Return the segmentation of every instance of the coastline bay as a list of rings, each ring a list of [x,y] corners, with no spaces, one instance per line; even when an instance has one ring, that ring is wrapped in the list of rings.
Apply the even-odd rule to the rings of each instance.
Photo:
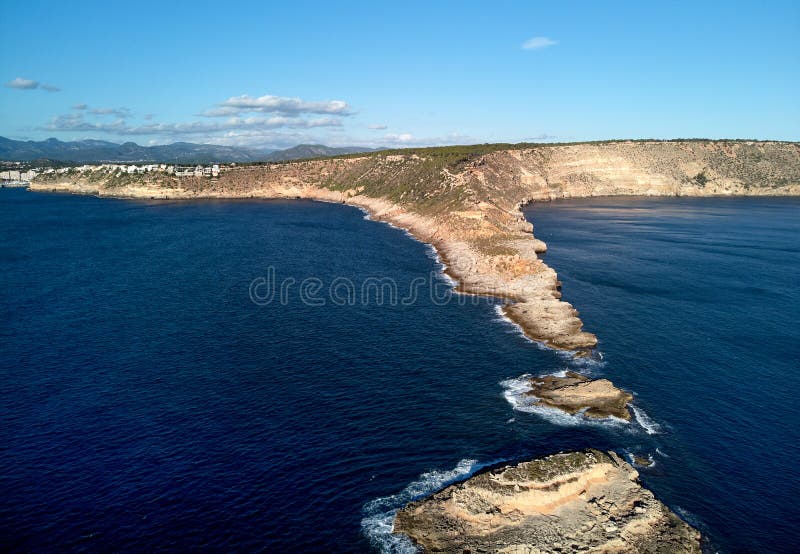
[[[490,299],[443,305],[324,307],[293,305],[263,310],[249,302],[246,284],[273,262],[283,275],[363,278],[388,274],[404,283],[438,270],[423,244],[406,239],[399,230],[365,221],[357,210],[301,201],[140,202],[3,191],[30,222],[7,220],[6,235],[25,247],[2,252],[12,271],[5,275],[4,319],[15,324],[4,336],[4,398],[9,399],[7,444],[54,437],[65,430],[89,437],[78,445],[56,440],[51,456],[74,455],[73,479],[67,466],[54,488],[47,456],[31,464],[33,451],[23,450],[2,469],[3,488],[13,492],[3,509],[4,522],[24,508],[32,525],[63,526],[52,544],[79,544],[96,539],[128,547],[153,547],[148,521],[169,521],[177,544],[214,537],[218,547],[328,548],[345,551],[384,544],[387,536],[363,524],[372,514],[361,511],[420,478],[493,462],[525,458],[589,446],[654,455],[657,464],[642,475],[646,485],[719,544],[722,534],[701,499],[684,502],[686,481],[703,480],[691,470],[708,462],[688,449],[672,464],[674,443],[692,442],[656,400],[662,390],[629,362],[617,369],[618,348],[632,347],[608,320],[580,285],[602,286],[604,280],[577,243],[548,234],[548,221],[536,211],[558,208],[559,203],[535,205],[533,219],[552,252],[544,257],[564,279],[566,297],[580,309],[590,329],[599,335],[605,360],[587,370],[622,381],[665,431],[652,436],[640,425],[591,425],[512,410],[499,383],[525,373],[559,372],[575,362],[530,343],[494,314],[497,302]],[[179,422],[172,430],[156,417],[134,423],[154,398]],[[47,345],[35,333],[37,321],[60,330]],[[71,510],[49,511],[46,492],[70,506]],[[56,353],[73,355],[62,369],[51,366]],[[74,477],[91,467],[104,469],[87,482]],[[115,407],[110,394],[124,384],[125,402]],[[98,518],[86,498],[109,508],[106,516]],[[171,478],[180,480],[180,493],[162,494]],[[573,277],[570,260],[590,273],[592,278]],[[26,421],[42,435],[17,436]],[[22,524],[14,545],[29,545]],[[38,307],[18,322],[19,306]],[[779,240],[766,248],[795,252]],[[101,419],[87,405],[99,398]],[[38,408],[35,414],[23,408],[25,398]],[[148,314],[137,324],[129,314]],[[760,544],[758,535],[740,544]],[[135,464],[122,472],[122,460]],[[592,220],[592,234],[603,226]],[[656,343],[646,347],[661,355]]]

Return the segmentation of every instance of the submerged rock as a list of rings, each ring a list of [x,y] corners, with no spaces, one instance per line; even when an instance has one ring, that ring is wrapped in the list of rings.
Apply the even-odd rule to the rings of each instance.
[[[587,417],[603,418],[612,416],[626,420],[631,420],[631,415],[627,406],[633,398],[631,394],[614,386],[612,382],[606,379],[592,380],[585,376],[568,370],[564,377],[548,375],[531,379],[531,389],[527,394],[535,397],[544,405],[562,410],[571,414],[582,411]]]
[[[638,472],[613,452],[588,451],[563,453],[482,472],[461,483],[450,486],[424,499],[412,502],[398,512],[394,524],[394,532],[407,535],[426,552],[495,552],[532,554],[549,552],[700,553],[700,533],[683,521],[638,482]]]
[[[635,465],[641,467],[649,467],[655,464],[653,460],[652,457],[645,455],[633,455],[632,458]]]

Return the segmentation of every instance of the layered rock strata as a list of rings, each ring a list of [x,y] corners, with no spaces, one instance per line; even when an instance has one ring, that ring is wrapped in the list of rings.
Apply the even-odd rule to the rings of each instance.
[[[639,483],[637,471],[614,453],[589,450],[581,452],[563,453],[483,472],[421,500],[412,502],[398,512],[394,522],[394,532],[405,534],[425,552],[463,553],[490,552],[524,554],[560,552],[619,553],[699,553],[701,537],[699,532],[683,521]]]

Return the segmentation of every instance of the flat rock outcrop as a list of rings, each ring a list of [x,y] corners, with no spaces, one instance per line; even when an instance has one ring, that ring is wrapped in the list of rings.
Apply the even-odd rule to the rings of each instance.
[[[531,378],[531,390],[526,394],[537,398],[541,404],[573,414],[581,412],[588,417],[601,418],[612,416],[630,421],[631,415],[627,404],[634,398],[630,393],[614,386],[612,382],[606,379],[599,379],[593,380],[576,372],[568,371],[563,377],[551,375]]]
[[[465,553],[490,552],[525,554],[560,552],[623,553],[699,553],[701,537],[699,532],[683,521],[638,482],[638,472],[613,452],[588,451],[561,453],[540,459],[502,467],[483,472],[421,500],[412,502],[398,512],[394,522],[394,532],[405,534],[425,552]]]

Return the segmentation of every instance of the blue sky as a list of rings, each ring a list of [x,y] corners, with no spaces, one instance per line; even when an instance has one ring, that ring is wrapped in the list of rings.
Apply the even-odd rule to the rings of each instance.
[[[0,135],[18,139],[100,139],[150,144],[183,141],[282,148],[306,141],[337,145],[391,146],[460,143],[695,137],[800,140],[800,1],[694,2],[279,2],[50,2],[6,0],[0,6],[0,82]]]

